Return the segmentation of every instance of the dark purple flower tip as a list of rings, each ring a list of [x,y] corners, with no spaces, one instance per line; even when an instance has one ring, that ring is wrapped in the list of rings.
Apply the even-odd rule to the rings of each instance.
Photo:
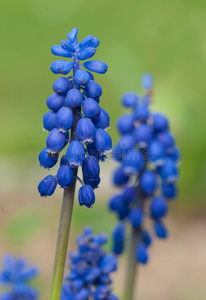
[[[85,149],[82,143],[78,141],[72,141],[67,149],[66,154],[66,158],[69,164],[72,168],[75,168],[81,166],[85,158]]]
[[[108,67],[104,62],[95,60],[90,60],[92,61],[88,61],[84,63],[84,67],[89,70],[97,73],[102,74],[106,73],[106,72],[108,68]]]
[[[75,72],[75,81],[78,85],[82,86],[80,85],[85,85],[90,81],[90,77],[87,71],[79,69]]]
[[[89,208],[95,203],[95,195],[93,190],[91,186],[89,185],[86,185],[82,186],[79,190],[79,196],[78,194],[79,203],[81,206],[84,205]]]
[[[38,187],[39,192],[41,196],[51,196],[54,192],[56,188],[57,184],[57,181],[55,177],[51,175],[46,176],[39,184]]]
[[[68,51],[64,49],[60,46],[59,45],[56,45],[52,46],[51,50],[52,54],[56,55],[57,56],[72,58],[72,54]]]
[[[66,100],[66,104],[69,106],[67,107],[73,108],[81,106],[83,99],[83,97],[81,93],[78,89],[72,88],[74,89],[69,90],[69,92],[67,93]]]
[[[83,101],[82,109],[83,107],[83,112],[85,116],[85,117],[90,118],[95,118],[99,116],[101,112],[101,109],[99,105],[95,100],[91,98],[88,98]]]
[[[132,92],[129,92],[125,94],[122,98],[122,104],[127,108],[134,108],[136,106],[139,99],[139,97],[136,93]]]
[[[93,179],[94,178],[90,178],[84,175],[83,176],[83,180],[86,185],[89,185],[94,189],[98,188],[99,184],[101,180],[99,176],[98,177]]]

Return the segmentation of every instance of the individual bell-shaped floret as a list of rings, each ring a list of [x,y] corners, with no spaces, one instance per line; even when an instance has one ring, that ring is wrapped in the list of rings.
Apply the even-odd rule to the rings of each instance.
[[[147,170],[143,172],[140,178],[140,187],[144,194],[150,196],[148,195],[152,195],[155,192],[157,184],[156,174],[153,171]]]
[[[146,264],[147,263],[149,258],[147,248],[145,244],[142,243],[138,245],[136,249],[136,258],[137,262],[144,264]]]
[[[122,104],[127,108],[134,108],[136,106],[139,99],[139,97],[136,93],[132,92],[129,92],[125,94],[122,98]]]
[[[85,87],[85,90],[87,94],[87,96],[91,98],[95,98],[101,96],[102,92],[102,89],[100,85],[96,82],[92,80],[91,79]]]
[[[113,176],[113,184],[116,186],[121,186],[125,184],[129,181],[129,177],[125,172],[124,168],[121,166],[119,167],[114,171]]]
[[[83,118],[78,121],[76,129],[76,135],[78,139],[84,143],[90,143],[94,141],[96,133],[96,129],[95,129],[94,125],[90,119],[86,118]]]
[[[72,58],[72,54],[68,51],[64,49],[60,46],[59,45],[56,45],[52,46],[51,50],[52,54],[56,55],[57,56]]]
[[[39,184],[38,187],[39,192],[41,196],[51,196],[54,192],[56,188],[57,184],[57,181],[55,177],[51,175],[46,176]]]
[[[91,186],[89,185],[85,185],[83,186],[79,189],[78,200],[79,198],[79,203],[81,206],[84,205],[89,208],[90,207],[95,203],[95,195],[93,190]]]
[[[105,154],[109,152],[111,152],[112,146],[112,141],[110,136],[107,132],[100,128],[99,127],[96,131],[95,140],[94,139],[95,148],[103,154]]]
[[[96,49],[92,47],[84,47],[86,48],[82,47],[84,48],[80,48],[78,56],[79,61],[80,60],[84,60],[92,57],[96,53]]]
[[[154,228],[155,233],[158,238],[163,239],[167,238],[168,234],[167,228],[165,226],[161,221],[155,221],[153,226]]]
[[[133,115],[135,120],[143,123],[147,122],[148,119],[150,114],[149,108],[147,103],[143,103],[141,104],[136,106],[136,109],[135,107]]]
[[[63,105],[65,100],[65,96],[57,94],[58,93],[55,93],[51,95],[47,98],[46,103],[49,109],[53,110],[54,111],[58,111]]]
[[[160,133],[157,135],[157,140],[164,146],[165,150],[169,153],[172,149],[174,146],[175,142],[174,138],[170,132],[169,131],[165,131]]]
[[[146,124],[141,124],[135,129],[134,133],[134,137],[138,146],[141,148],[147,148],[152,138],[152,131],[151,126],[150,126]]]
[[[59,78],[53,83],[53,89],[56,93],[61,95],[66,94],[69,89],[71,88],[71,84],[69,80],[67,78],[63,77]]]
[[[135,174],[141,170],[144,166],[144,161],[143,156],[141,152],[141,151],[133,149],[135,150],[128,152],[126,156],[123,160],[123,167],[126,173],[129,174]]]
[[[74,89],[69,90],[69,92],[67,93],[66,100],[66,104],[69,106],[67,107],[73,108],[81,106],[83,99],[83,97],[81,93],[78,89],[72,88]]]
[[[64,74],[64,75],[68,74],[71,70],[73,68],[74,64],[73,62],[57,60],[52,63],[50,67],[51,71],[55,74]]]
[[[115,228],[112,235],[113,244],[112,249],[115,254],[119,255],[123,252],[124,248],[125,241],[126,229],[124,224],[123,223],[119,223]]]
[[[150,143],[149,148],[149,153],[148,151],[149,159],[155,164],[153,165],[159,166],[163,164],[164,163],[165,155],[165,150],[163,145],[157,140],[154,140]]]
[[[152,243],[152,239],[150,234],[148,230],[143,230],[142,233],[142,239],[143,243],[147,246],[145,247],[149,247]]]
[[[83,163],[82,168],[83,175],[90,179],[94,179],[98,177],[99,177],[100,169],[100,168],[99,164],[97,160],[94,156],[90,156],[86,158],[85,159]]]
[[[134,135],[128,134],[127,135],[123,135],[115,145],[113,148],[112,155],[114,159],[118,161],[122,161],[123,158],[125,158],[128,152],[128,151],[133,150],[134,146],[135,146],[135,142],[133,136]]]
[[[83,145],[80,141],[72,141],[67,149],[66,154],[66,158],[68,162],[71,167],[76,168],[82,165],[83,162],[85,158],[85,149]]]
[[[76,38],[78,33],[78,29],[76,27],[72,29],[67,35],[68,40],[72,43],[74,42]]]
[[[90,77],[87,71],[79,69],[77,71],[76,69],[75,76],[75,81],[78,85],[82,86],[80,85],[84,85],[86,84],[90,81]]]
[[[142,77],[142,85],[145,90],[148,90],[152,88],[153,82],[153,76],[150,74],[144,74]]]
[[[99,116],[96,117],[92,119],[92,121],[94,124],[96,128],[101,128],[105,130],[109,128],[110,124],[110,118],[108,113],[102,108],[100,108],[100,112]]]
[[[56,115],[55,124],[59,131],[60,131],[64,132],[68,130],[72,127],[73,123],[73,113],[71,109],[67,107],[63,107],[61,108],[60,108]]]
[[[150,205],[150,213],[152,218],[155,219],[159,219],[163,217],[167,214],[168,209],[168,205],[166,201],[163,197],[159,196],[156,196],[152,198]]]
[[[131,223],[134,228],[140,228],[142,226],[144,218],[144,213],[142,208],[138,207],[135,207],[137,208],[133,208],[130,212],[129,217],[130,224]]]
[[[91,98],[88,98],[83,101],[82,109],[83,107],[83,112],[85,116],[85,117],[90,118],[95,118],[99,116],[101,112],[101,109],[99,105],[95,100]]]
[[[49,153],[58,153],[64,148],[66,140],[65,134],[63,132],[59,132],[57,128],[54,128],[49,134],[47,137],[46,141],[46,145]]]
[[[123,204],[123,201],[122,194],[117,193],[113,195],[111,199],[110,197],[109,204],[109,208],[111,211],[115,211],[117,212],[122,204]]]
[[[117,128],[121,134],[125,134],[129,133],[133,130],[134,126],[134,119],[132,114],[125,114],[119,118],[116,125],[117,127]]]
[[[173,183],[171,183],[163,182],[161,186],[161,191],[164,196],[168,199],[171,200],[176,198],[177,194],[177,186]]]
[[[176,163],[180,161],[181,157],[180,151],[178,147],[174,146],[171,150],[170,148],[169,154],[168,154],[170,158],[176,162]]]
[[[53,167],[57,163],[58,159],[58,155],[55,157],[50,157],[48,154],[47,148],[45,148],[40,152],[39,157],[40,166],[46,168],[44,169],[48,168],[48,169]]]
[[[64,49],[69,51],[73,53],[74,51],[75,53],[75,49],[73,45],[70,41],[66,40],[62,40],[61,43],[61,47]]]
[[[89,185],[94,189],[98,188],[99,184],[101,180],[99,176],[95,178],[90,178],[86,176],[83,174],[83,180],[86,185]]]
[[[108,66],[103,62],[101,61],[91,60],[89,61],[88,61],[84,63],[84,67],[89,70],[97,73],[102,74],[106,73],[106,72],[108,68]]]
[[[169,183],[174,182],[178,179],[179,175],[178,168],[176,164],[172,159],[169,158],[165,159],[165,160],[163,165],[159,167],[158,171],[162,179],[163,180]]]
[[[133,203],[137,200],[138,196],[137,187],[133,185],[127,185],[123,190],[122,197],[124,202],[128,204],[129,206],[132,202]]]
[[[94,36],[90,35],[86,37],[79,43],[78,47],[79,45],[79,48],[88,47],[93,40],[94,40]]]
[[[155,132],[161,132],[168,129],[169,125],[168,119],[163,114],[159,113],[154,113],[156,114],[153,114],[152,122],[153,126]]]
[[[73,183],[74,179],[74,174],[72,168],[70,166],[63,164],[65,165],[60,166],[59,170],[58,168],[57,177],[57,181],[60,186],[65,189]]]
[[[49,131],[50,131],[55,128],[55,124],[56,112],[55,112],[51,110],[47,112],[43,117],[43,129]]]

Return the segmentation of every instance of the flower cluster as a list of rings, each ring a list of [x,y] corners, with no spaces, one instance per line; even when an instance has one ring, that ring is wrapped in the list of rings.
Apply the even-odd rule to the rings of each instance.
[[[36,289],[31,286],[29,282],[38,275],[38,270],[34,267],[29,267],[25,259],[21,258],[15,258],[10,255],[6,255],[3,259],[3,267],[0,271],[0,284],[7,287],[7,291],[3,292],[0,296],[0,300],[34,300],[38,299],[38,294]]]
[[[90,299],[99,300],[119,300],[112,292],[111,285],[112,281],[109,273],[116,271],[117,267],[117,261],[116,257],[112,254],[108,254],[101,248],[107,241],[107,237],[103,232],[95,236],[91,228],[87,227],[84,230],[84,231],[82,236],[78,236],[77,239],[78,251],[70,253],[70,273],[66,277],[63,286],[62,291],[61,300],[86,300]]]
[[[56,165],[60,154],[69,142],[66,152],[61,158],[60,165],[56,176],[49,175],[40,182],[38,188],[41,196],[49,196],[53,194],[58,183],[64,190],[73,183],[75,178],[74,169],[82,166],[84,184],[79,191],[79,199],[80,205],[85,205],[89,208],[95,201],[94,189],[98,187],[100,180],[99,176],[100,172],[99,161],[105,161],[106,153],[111,151],[112,145],[111,136],[105,131],[109,128],[110,118],[108,114],[99,104],[102,89],[100,85],[94,81],[94,77],[90,71],[102,74],[106,72],[108,67],[103,61],[90,60],[80,64],[81,61],[91,58],[94,55],[99,44],[99,40],[93,36],[87,36],[78,45],[77,36],[78,31],[75,27],[67,36],[68,40],[61,41],[61,45],[56,45],[51,48],[52,54],[67,58],[72,58],[72,61],[57,60],[52,63],[50,68],[53,73],[67,75],[73,69],[73,76],[58,78],[53,84],[54,93],[48,97],[46,104],[50,110],[43,116],[43,129],[49,132],[46,141],[46,147],[40,152],[39,157],[40,166],[49,169]],[[82,69],[83,67],[87,70]]]
[[[131,92],[124,95],[122,99],[122,104],[131,111],[121,116],[117,122],[117,128],[121,136],[119,140],[113,149],[113,158],[121,164],[115,171],[113,177],[113,184],[122,189],[110,199],[109,204],[110,210],[116,213],[120,222],[113,231],[113,252],[120,255],[124,249],[126,231],[125,222],[129,223],[136,234],[140,237],[136,249],[136,258],[138,262],[146,263],[148,259],[148,253],[147,249],[152,240],[149,232],[143,228],[146,215],[149,215],[152,221],[155,234],[159,238],[166,238],[168,233],[166,228],[161,219],[166,216],[168,209],[168,201],[175,199],[177,195],[177,189],[176,182],[178,178],[179,171],[178,164],[180,158],[180,154],[175,142],[175,140],[169,129],[169,123],[166,116],[157,112],[151,112],[150,107],[152,96],[152,87],[153,79],[151,75],[147,74],[142,77],[142,84],[145,92],[143,97],[139,97],[136,93]]]

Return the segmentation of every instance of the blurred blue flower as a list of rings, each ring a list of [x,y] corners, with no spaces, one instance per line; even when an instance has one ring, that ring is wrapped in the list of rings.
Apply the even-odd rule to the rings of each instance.
[[[6,291],[1,293],[0,298],[2,300],[34,300],[38,299],[38,293],[36,289],[30,285],[30,281],[35,278],[38,274],[38,268],[29,266],[24,258],[16,258],[10,255],[5,255],[3,259],[3,263],[2,268],[0,271],[0,284],[6,288]]]

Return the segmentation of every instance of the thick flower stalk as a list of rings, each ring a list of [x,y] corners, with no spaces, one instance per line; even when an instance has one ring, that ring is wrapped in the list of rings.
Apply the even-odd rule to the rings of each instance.
[[[69,273],[66,277],[63,285],[61,299],[62,300],[119,300],[112,292],[111,283],[112,285],[111,273],[117,270],[117,258],[112,254],[108,254],[101,248],[107,243],[107,237],[103,232],[95,236],[91,228],[86,227],[82,235],[77,237],[77,244],[78,248],[76,252],[71,252],[69,256],[70,258]]]
[[[54,93],[48,97],[46,103],[49,109],[43,118],[43,127],[48,133],[46,141],[46,146],[39,155],[40,166],[49,169],[55,166],[59,160],[59,167],[56,175],[48,175],[39,183],[38,188],[41,196],[51,196],[54,192],[58,184],[64,189],[64,193],[58,233],[50,300],[59,300],[60,296],[67,249],[72,213],[76,183],[77,178],[82,185],[78,193],[79,204],[90,208],[95,202],[95,196],[94,191],[98,186],[100,182],[100,169],[99,162],[105,160],[107,152],[111,152],[112,144],[111,138],[106,131],[109,126],[110,119],[108,113],[99,105],[102,88],[95,80],[91,72],[103,74],[107,71],[107,66],[103,61],[90,60],[83,63],[83,61],[90,58],[94,55],[99,44],[99,40],[93,36],[88,36],[78,43],[77,38],[78,29],[74,28],[67,36],[68,40],[61,41],[61,45],[52,46],[51,50],[54,55],[71,59],[71,61],[61,60],[57,60],[52,63],[50,67],[53,74],[61,74],[67,76],[58,78],[53,84]],[[77,175],[79,166],[82,167],[83,181]],[[68,76],[71,70],[73,74]]]
[[[137,263],[146,264],[149,258],[148,249],[152,242],[151,233],[145,227],[145,220],[147,217],[152,221],[153,231],[158,238],[163,239],[167,238],[168,232],[166,227],[162,220],[166,215],[168,211],[168,203],[176,198],[177,194],[177,189],[176,182],[179,176],[179,172],[178,163],[180,159],[180,154],[169,128],[169,122],[166,116],[160,113],[151,111],[150,107],[152,96],[152,84],[153,80],[151,75],[147,74],[142,77],[144,92],[143,98],[131,92],[124,95],[122,99],[122,104],[129,109],[129,112],[120,117],[117,123],[117,128],[121,136],[119,140],[113,149],[113,158],[120,163],[113,175],[113,184],[120,189],[109,201],[109,207],[117,216],[120,222],[118,223],[113,232],[113,252],[118,255],[124,252],[126,237],[126,227],[130,227],[130,254],[128,266],[127,282],[125,292],[125,299],[133,300],[134,283]]]
[[[3,259],[3,265],[0,271],[0,285],[5,287],[6,291],[2,292],[0,296],[0,300],[34,300],[38,299],[38,293],[36,289],[30,285],[30,281],[38,275],[38,271],[36,267],[30,267],[24,258],[15,258],[10,255],[6,255]]]

